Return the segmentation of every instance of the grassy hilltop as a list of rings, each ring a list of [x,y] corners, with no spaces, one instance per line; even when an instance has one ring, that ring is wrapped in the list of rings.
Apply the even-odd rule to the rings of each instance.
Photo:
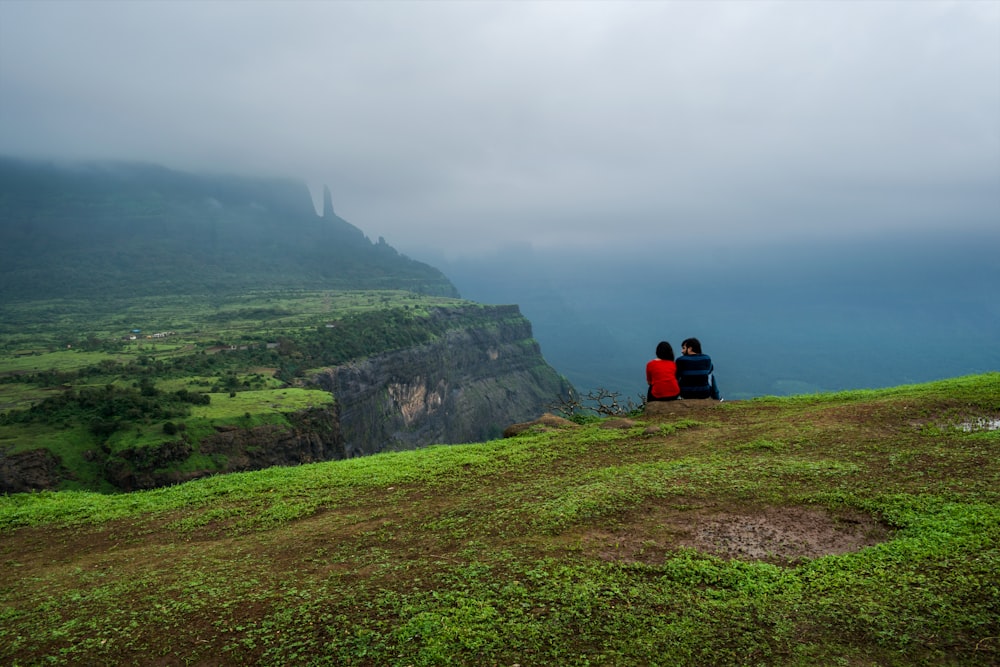
[[[0,497],[0,662],[5,664],[402,665],[991,665],[1000,661],[1000,429],[1000,373],[890,389],[757,400],[668,415],[540,426],[510,439],[215,477],[148,492],[112,495],[74,491]]]

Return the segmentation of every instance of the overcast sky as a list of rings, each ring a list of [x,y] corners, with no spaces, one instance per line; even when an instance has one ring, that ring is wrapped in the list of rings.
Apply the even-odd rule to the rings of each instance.
[[[459,257],[513,245],[540,247],[668,247],[692,228],[713,242],[844,237],[907,230],[1000,227],[1000,1],[580,2],[353,2],[0,0],[0,153],[16,156],[144,160],[183,170],[263,173],[329,184],[338,215],[405,252],[432,246]]]

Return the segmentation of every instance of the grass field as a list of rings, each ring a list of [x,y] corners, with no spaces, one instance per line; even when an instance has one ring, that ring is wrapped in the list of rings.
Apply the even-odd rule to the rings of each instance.
[[[135,300],[112,299],[105,301],[55,301],[7,303],[0,306],[0,337],[5,355],[38,351],[57,351],[65,348],[64,340],[83,339],[92,336],[103,339],[126,336],[136,329],[141,331],[139,343],[145,342],[145,336],[161,332],[173,332],[178,335],[199,338],[204,336],[227,337],[259,332],[262,328],[276,328],[314,326],[328,317],[341,317],[350,313],[405,306],[420,314],[430,307],[460,303],[458,299],[426,296],[394,290],[322,291],[287,290],[215,297],[210,295],[147,297]],[[7,360],[0,355],[0,370]]]
[[[517,438],[215,477],[147,492],[113,495],[79,492],[20,494],[0,498],[0,663],[12,665],[156,664],[161,665],[993,665],[1000,662],[1000,442],[1000,373],[890,389],[728,403],[678,414],[532,429]]]
[[[192,417],[214,420],[224,420],[242,416],[246,413],[259,414],[292,412],[332,403],[334,399],[329,392],[296,388],[283,388],[274,390],[252,391],[242,391],[232,397],[222,394],[209,394],[213,400],[209,406],[193,406]]]

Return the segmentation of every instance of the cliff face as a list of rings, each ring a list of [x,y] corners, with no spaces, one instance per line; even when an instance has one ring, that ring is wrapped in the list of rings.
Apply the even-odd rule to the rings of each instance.
[[[128,491],[163,486],[211,474],[259,469],[276,465],[294,465],[414,448],[426,445],[482,441],[500,436],[507,425],[539,416],[571,387],[545,362],[531,334],[531,325],[516,306],[470,306],[441,309],[431,316],[443,334],[432,342],[378,355],[318,372],[310,380],[334,394],[335,407],[288,414],[290,428],[270,425],[247,428],[227,426],[193,446],[183,440],[119,453],[105,464],[105,477],[117,488]],[[194,470],[181,466],[195,453],[210,456],[217,468]]]
[[[340,410],[340,429],[348,457],[418,447],[426,444],[473,442],[501,436],[503,429],[511,423],[536,417],[572,387],[544,361],[537,343],[531,338],[531,326],[516,306],[450,308],[436,316],[469,321],[469,326],[449,329],[439,340],[328,369],[314,376],[314,382],[333,393]]]
[[[0,493],[17,493],[56,488],[62,480],[70,476],[69,472],[62,467],[60,458],[49,450],[37,449],[11,454],[0,449]]]

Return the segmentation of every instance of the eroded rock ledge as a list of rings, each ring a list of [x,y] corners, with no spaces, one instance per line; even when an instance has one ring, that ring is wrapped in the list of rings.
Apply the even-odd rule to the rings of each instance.
[[[453,309],[445,316],[469,319],[469,326],[451,329],[436,341],[328,369],[312,378],[320,386],[332,392],[340,408],[340,424],[348,457],[419,447],[424,445],[478,442],[499,437],[508,424],[534,418],[572,389],[544,360],[539,347],[532,337],[530,324],[515,306],[479,306]]]

